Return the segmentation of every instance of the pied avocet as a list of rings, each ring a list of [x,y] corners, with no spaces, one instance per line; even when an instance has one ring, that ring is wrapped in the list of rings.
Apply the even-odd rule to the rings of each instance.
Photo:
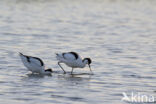
[[[66,53],[56,53],[56,57],[58,60],[59,61],[58,64],[64,72],[65,73],[66,73],[62,66],[61,67],[60,63],[65,63],[67,66],[72,67],[71,75],[73,73],[73,69],[76,68],[84,68],[86,65],[87,63],[89,67],[91,72],[92,72],[91,67],[90,65],[92,61],[91,60],[90,58],[86,58],[82,59],[76,52],[68,52]]]
[[[45,67],[43,62],[40,58],[36,57],[35,57],[24,55],[21,53],[19,53],[19,55],[25,67],[27,67],[28,71],[29,69],[32,73],[47,74],[48,74],[52,73],[52,69],[45,69]]]

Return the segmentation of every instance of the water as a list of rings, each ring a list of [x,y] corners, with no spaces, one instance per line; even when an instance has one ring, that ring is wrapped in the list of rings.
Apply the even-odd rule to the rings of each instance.
[[[156,97],[156,63],[156,19],[156,2],[153,0],[88,0],[86,1],[78,0],[6,0],[1,0],[0,3],[0,68],[0,100],[1,104],[70,104],[131,104],[131,102],[121,101],[123,91],[129,95],[133,92],[150,95]],[[55,52],[65,52],[67,51],[75,51],[81,54],[82,57],[89,57],[93,60],[92,67],[94,75],[84,74],[80,73],[89,73],[89,69],[87,67],[83,69],[75,69],[74,71],[75,75],[68,74],[64,75],[62,71],[58,66],[55,56]],[[52,76],[47,76],[31,75],[23,65],[18,55],[18,51],[28,55],[39,57],[43,60],[47,67],[53,68],[56,73],[53,73]],[[63,65],[66,71],[70,72],[72,69]]]

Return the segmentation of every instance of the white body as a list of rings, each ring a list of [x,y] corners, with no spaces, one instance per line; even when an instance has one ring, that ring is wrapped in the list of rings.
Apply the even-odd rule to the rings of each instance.
[[[25,67],[27,67],[27,69],[33,73],[47,74],[51,73],[50,72],[46,72],[45,69],[44,63],[43,66],[40,61],[39,59],[38,61],[39,57],[38,59],[34,57],[24,55],[20,53],[19,55]],[[29,57],[29,62],[28,60]]]
[[[64,56],[61,52],[59,55],[58,53],[56,57],[60,63],[64,63],[68,66],[74,68],[84,68],[85,67],[87,62],[82,62],[82,60],[80,56],[78,54],[78,56],[77,60],[74,55],[69,53],[64,54]]]

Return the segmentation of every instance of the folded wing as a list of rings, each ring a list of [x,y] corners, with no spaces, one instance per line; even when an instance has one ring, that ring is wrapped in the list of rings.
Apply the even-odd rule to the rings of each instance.
[[[77,60],[79,57],[77,53],[75,52],[67,52],[69,53],[64,53],[62,54],[64,58],[64,59],[71,60]]]

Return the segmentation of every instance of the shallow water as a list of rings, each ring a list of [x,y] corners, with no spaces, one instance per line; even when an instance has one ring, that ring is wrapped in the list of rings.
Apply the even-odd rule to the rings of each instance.
[[[140,93],[156,97],[156,28],[156,2],[153,0],[89,0],[85,1],[79,0],[18,0],[1,0],[0,3],[0,56],[0,102],[3,104],[51,104],[124,104],[131,104],[131,102],[121,101],[123,91],[124,92],[129,95],[133,92],[136,93]],[[74,69],[74,76],[68,73],[64,75],[62,71],[58,66],[55,56],[55,52],[65,52],[67,51],[76,51],[83,57],[89,57],[93,60],[92,67],[94,75],[86,74],[90,72],[87,67],[83,69]],[[18,55],[18,51],[28,55],[39,57],[43,60],[47,67],[53,68],[56,72],[49,76],[31,75],[23,65]],[[63,66],[69,73],[72,69],[63,65]]]

